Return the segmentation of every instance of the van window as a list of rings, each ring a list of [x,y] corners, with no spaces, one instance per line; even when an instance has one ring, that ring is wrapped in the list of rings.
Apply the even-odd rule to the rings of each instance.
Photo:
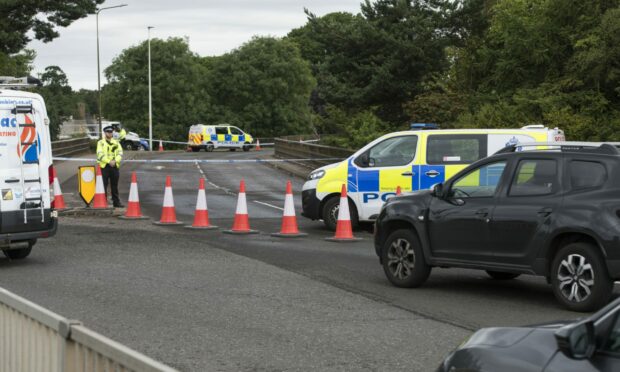
[[[499,162],[491,163],[475,169],[464,175],[454,182],[450,191],[451,195],[456,198],[490,197],[494,196],[496,190],[507,163],[504,160]]]
[[[573,190],[597,187],[602,185],[607,180],[607,173],[605,168],[602,163],[587,161],[571,161],[569,166],[570,170],[571,186]]]
[[[244,133],[238,128],[234,127],[230,127],[230,133],[233,135],[243,135]]]
[[[221,135],[225,135],[229,134],[228,131],[228,127],[216,127],[216,134]]]
[[[487,135],[480,135],[459,134],[455,135],[429,135],[427,142],[427,164],[431,165],[454,164],[470,164],[487,156]]]
[[[408,136],[402,136],[389,138],[376,144],[355,159],[355,164],[362,168],[371,167],[402,166],[411,163],[415,157],[417,145],[417,136],[412,135]]]

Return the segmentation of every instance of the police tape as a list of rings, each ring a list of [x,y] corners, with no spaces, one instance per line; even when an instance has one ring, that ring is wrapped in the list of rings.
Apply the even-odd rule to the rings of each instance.
[[[188,142],[171,141],[165,140],[153,139],[153,143],[157,144],[157,143],[161,142],[164,143],[177,144],[190,146],[190,143]],[[271,146],[275,145],[275,143],[261,143],[260,146]],[[251,143],[253,144],[248,144],[245,146],[254,146],[258,145],[255,143]],[[139,139],[147,142],[150,140],[143,138]],[[306,142],[310,142],[308,141],[303,141]]]
[[[345,160],[342,158],[302,158],[300,159],[133,159],[123,160],[122,163],[191,163],[189,164],[202,163],[226,164],[235,163],[270,163],[293,162],[325,161],[338,161]],[[97,160],[93,158],[81,158],[59,157],[53,157],[53,161],[95,162]]]

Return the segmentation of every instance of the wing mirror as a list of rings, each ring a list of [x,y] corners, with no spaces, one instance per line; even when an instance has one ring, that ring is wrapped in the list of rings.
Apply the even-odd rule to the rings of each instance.
[[[436,198],[442,199],[444,196],[444,186],[442,183],[438,183],[433,186],[432,191],[433,196],[438,197]]]
[[[363,167],[369,167],[370,159],[369,154],[370,153],[366,152],[361,155],[360,155],[359,159],[360,163],[359,164]]]
[[[563,327],[556,331],[555,334],[556,341],[560,350],[568,357],[574,359],[587,359],[591,357],[595,351],[596,345],[594,327],[592,321],[585,321],[575,324],[571,324]]]

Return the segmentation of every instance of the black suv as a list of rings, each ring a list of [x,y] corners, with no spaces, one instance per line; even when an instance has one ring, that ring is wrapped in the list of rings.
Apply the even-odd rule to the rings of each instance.
[[[620,151],[611,143],[598,144],[565,142],[560,144],[521,144],[508,147],[488,158],[476,162],[457,174],[444,184],[437,184],[432,189],[391,198],[384,204],[375,226],[375,249],[388,279],[398,287],[416,287],[422,285],[429,276],[432,267],[460,267],[486,270],[492,278],[503,280],[515,278],[521,274],[545,275],[558,300],[573,311],[590,311],[600,308],[609,301],[614,281],[620,278]]]

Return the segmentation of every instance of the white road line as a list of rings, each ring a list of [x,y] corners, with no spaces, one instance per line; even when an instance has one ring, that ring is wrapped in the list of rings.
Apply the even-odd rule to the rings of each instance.
[[[283,211],[283,208],[278,207],[271,204],[259,201],[253,201],[256,203],[266,206]]]

